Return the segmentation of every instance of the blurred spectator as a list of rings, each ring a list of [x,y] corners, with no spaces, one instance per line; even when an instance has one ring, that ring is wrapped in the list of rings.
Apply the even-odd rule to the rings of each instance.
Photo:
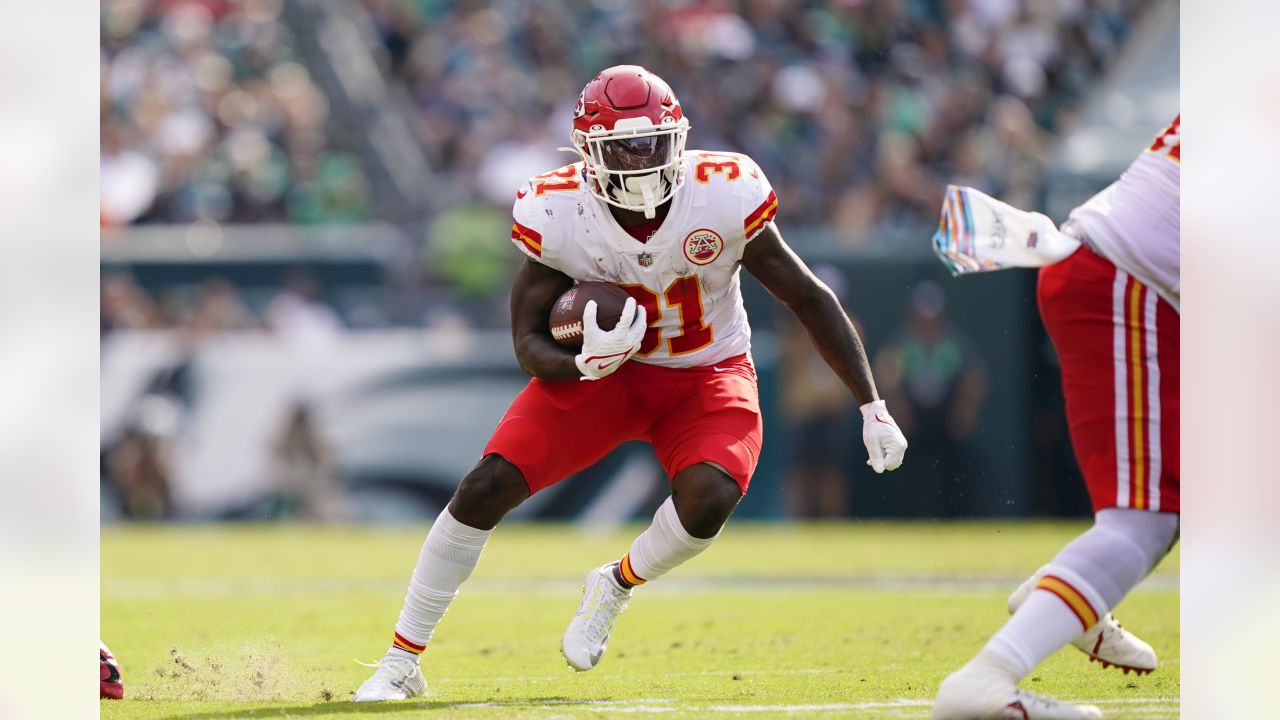
[[[121,137],[121,129],[117,127],[103,127],[100,161],[101,206],[101,222],[104,227],[131,223],[151,209],[160,187],[160,173],[155,163],[145,154],[125,144]]]
[[[293,406],[282,432],[274,441],[271,454],[278,495],[272,516],[278,518],[293,518],[324,522],[331,522],[349,519],[350,514],[347,499],[340,486],[330,447],[318,434],[311,405],[299,401]]]
[[[172,515],[170,488],[170,459],[172,438],[180,421],[181,409],[171,396],[154,392],[142,398],[138,403],[136,417],[117,442],[107,451],[105,459],[106,477],[124,517],[135,520],[156,520],[169,519]]]
[[[199,338],[225,331],[247,329],[258,324],[256,319],[244,304],[236,287],[225,278],[211,278],[200,285],[196,295],[196,299],[192,314],[184,324],[193,335]]]
[[[265,319],[267,326],[280,336],[298,348],[311,350],[327,348],[337,342],[344,329],[342,321],[336,312],[321,299],[318,282],[312,273],[301,270],[294,270],[287,273],[281,290],[267,305]]]
[[[159,327],[162,323],[159,311],[148,293],[126,274],[120,273],[108,273],[102,277],[100,287],[100,329],[102,336],[119,329],[143,329]]]
[[[261,328],[262,323],[243,301],[240,289],[224,277],[211,277],[198,285],[178,284],[162,286],[156,299],[125,271],[107,271],[102,275],[100,297],[100,329],[104,336],[116,330],[159,329],[179,329],[183,331],[184,344],[194,349],[209,335],[227,331]]]
[[[936,282],[926,280],[915,285],[903,328],[875,355],[874,368],[880,391],[910,443],[911,462],[902,465],[907,477],[895,480],[898,507],[894,508],[895,514],[933,516],[964,513],[972,504],[957,501],[964,488],[964,476],[973,466],[965,442],[972,435],[987,394],[988,382],[983,359],[969,339],[946,319],[944,291]]]
[[[514,266],[521,261],[521,255],[512,253],[509,238],[510,216],[481,203],[471,203],[441,214],[430,225],[423,255],[424,269],[428,276],[446,286],[453,297],[453,302],[469,323],[503,325],[507,323],[507,297]]]
[[[296,56],[292,34],[280,18],[283,0],[115,0],[101,6],[101,45],[102,221],[105,226],[141,222],[189,222],[201,219],[229,222],[288,220],[300,222],[362,221],[371,215],[368,184],[359,160],[332,147],[327,100]]]
[[[851,463],[850,447],[858,446],[856,426],[851,422],[855,405],[852,394],[816,351],[801,324],[792,317],[782,319],[779,373],[782,384],[780,396],[786,430],[790,441],[790,466],[787,471],[784,489],[789,516],[805,518],[843,518],[849,515],[849,470]],[[842,272],[832,265],[819,265],[813,270],[839,297],[843,295],[846,283]]]

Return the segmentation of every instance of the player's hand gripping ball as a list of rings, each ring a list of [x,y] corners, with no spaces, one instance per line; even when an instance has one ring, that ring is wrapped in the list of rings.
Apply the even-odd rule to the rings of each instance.
[[[596,319],[599,328],[606,331],[614,329],[630,296],[618,286],[605,282],[588,281],[577,284],[563,293],[551,309],[549,321],[551,335],[560,345],[573,350],[581,350],[583,341],[583,318],[587,302],[594,300],[597,304]]]
[[[646,310],[624,291],[612,284],[600,282],[583,282],[565,292],[552,308],[549,321],[552,335],[562,346],[580,350],[575,359],[575,363],[582,375],[580,380],[598,380],[612,374],[639,349],[648,326]]]
[[[100,642],[100,699],[123,699],[124,687],[119,667],[113,655],[106,645]]]

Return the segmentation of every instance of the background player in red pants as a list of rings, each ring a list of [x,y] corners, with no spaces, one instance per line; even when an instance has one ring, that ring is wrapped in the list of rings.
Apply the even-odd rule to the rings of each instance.
[[[1072,212],[1061,231],[1081,244],[1068,258],[1040,269],[1038,288],[1039,310],[1060,357],[1070,436],[1096,512],[1094,526],[1069,544],[1010,598],[1011,618],[974,659],[943,681],[932,712],[934,720],[984,720],[991,717],[1048,720],[1103,717],[1096,707],[1074,705],[1018,690],[1015,685],[1039,662],[1069,642],[1107,664],[1149,673],[1157,660],[1151,647],[1121,629],[1109,612],[1171,550],[1179,529],[1180,120],[1176,118],[1113,184]],[[1003,227],[1021,227],[1024,220],[1011,212]]]
[[[761,168],[742,154],[684,150],[689,125],[670,86],[638,66],[617,66],[601,72],[583,91],[575,110],[571,140],[582,161],[532,178],[517,192],[511,240],[526,257],[512,290],[512,328],[516,357],[533,378],[500,422],[476,467],[468,473],[427,536],[387,655],[355,695],[357,702],[397,699],[423,694],[426,684],[417,661],[445,610],[477,563],[488,536],[504,515],[528,496],[588,466],[627,439],[650,441],[669,477],[672,493],[625,555],[588,573],[583,600],[562,639],[563,656],[574,669],[589,670],[601,659],[615,621],[636,586],[660,576],[710,546],[747,488],[761,448],[761,423],[748,324],[738,281],[743,266],[800,318],[814,344],[861,404],[870,465],[877,473],[899,467],[907,444],[877,393],[861,341],[836,298],[785,245],[773,222],[779,202]],[[594,302],[586,306],[581,354],[560,347],[549,334],[548,313],[558,297],[578,280],[617,283],[631,295],[615,329],[597,327]]]

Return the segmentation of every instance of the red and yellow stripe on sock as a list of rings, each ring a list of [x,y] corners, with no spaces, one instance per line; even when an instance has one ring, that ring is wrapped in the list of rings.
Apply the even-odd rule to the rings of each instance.
[[[642,584],[647,581],[635,573],[630,560],[629,553],[626,553],[619,564],[619,573],[626,582],[633,586]]]
[[[1099,620],[1099,614],[1082,594],[1069,583],[1059,577],[1051,575],[1044,575],[1037,584],[1035,588],[1049,591],[1061,599],[1076,616],[1086,631],[1096,625]]]
[[[416,644],[406,639],[400,633],[394,633],[393,646],[417,655],[422,653],[426,649],[426,644]]]

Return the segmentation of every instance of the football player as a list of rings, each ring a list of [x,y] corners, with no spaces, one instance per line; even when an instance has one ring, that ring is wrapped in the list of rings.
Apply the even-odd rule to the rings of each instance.
[[[1089,490],[1095,514],[1095,525],[1071,542],[1009,598],[1011,618],[974,659],[942,681],[931,716],[936,720],[1067,720],[1103,717],[1099,708],[1068,703],[1018,690],[1015,685],[1045,658],[1069,642],[1103,664],[1144,673],[1156,668],[1156,654],[1148,644],[1124,631],[1109,612],[1157,565],[1177,540],[1179,528],[1180,116],[1111,185],[1072,212],[1061,231],[1080,245],[1071,255],[1038,271],[1039,311],[1059,354],[1069,430],[1076,458]],[[982,244],[981,232],[974,233],[972,210],[945,221],[939,233],[961,237],[948,248],[959,254]],[[1042,218],[995,203],[999,228],[1029,228]],[[976,268],[990,257],[949,258]],[[1037,245],[1032,232],[1022,253]],[[1009,253],[1008,244],[994,241],[1000,253]]]
[[[628,439],[650,441],[669,478],[672,493],[625,555],[588,572],[582,601],[562,638],[562,653],[570,666],[584,672],[600,662],[614,624],[636,586],[653,581],[710,546],[748,487],[761,447],[762,429],[748,323],[740,289],[739,268],[744,267],[800,319],[816,347],[861,405],[869,463],[877,473],[899,467],[908,444],[877,393],[862,342],[835,296],[785,244],[774,222],[779,202],[762,170],[744,154],[685,150],[689,124],[671,87],[643,67],[622,65],[601,71],[581,92],[574,114],[570,141],[581,161],[534,177],[517,191],[511,239],[525,258],[515,278],[511,302],[513,345],[520,366],[533,377],[498,425],[475,468],[467,474],[425,538],[388,654],[354,696],[356,701],[399,699],[423,694],[427,685],[417,663],[443,613],[475,566],[489,535],[505,514],[535,492],[585,468]],[[598,327],[594,302],[585,307],[582,352],[569,351],[552,340],[547,320],[554,301],[577,281],[615,282],[630,295],[616,328]]]

